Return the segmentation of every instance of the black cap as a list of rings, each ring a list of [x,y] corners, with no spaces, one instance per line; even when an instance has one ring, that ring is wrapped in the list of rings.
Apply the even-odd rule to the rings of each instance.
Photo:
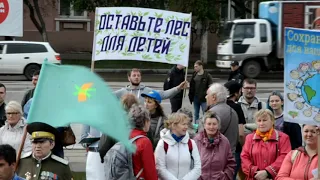
[[[231,66],[239,66],[239,62],[237,61],[232,61],[231,64]]]
[[[223,85],[228,89],[229,93],[229,97],[233,96],[235,93],[239,93],[240,90],[242,86],[236,81],[233,80],[229,81]]]
[[[46,140],[60,141],[61,139],[61,138],[57,129],[45,123],[38,122],[34,122],[27,125],[27,131],[31,136],[31,140],[33,141],[42,142]]]

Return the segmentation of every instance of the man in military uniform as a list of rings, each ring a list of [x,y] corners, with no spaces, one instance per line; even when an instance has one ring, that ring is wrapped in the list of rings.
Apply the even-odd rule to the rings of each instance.
[[[60,141],[61,139],[57,130],[53,127],[47,124],[43,123],[36,122],[28,125],[27,128],[28,133],[31,134],[32,146],[32,152],[28,153],[21,157],[20,164],[19,162],[18,167],[17,174],[24,177],[28,180],[53,180],[57,179],[62,180],[72,180],[72,176],[68,161],[52,154],[51,152],[55,145],[55,141]]]

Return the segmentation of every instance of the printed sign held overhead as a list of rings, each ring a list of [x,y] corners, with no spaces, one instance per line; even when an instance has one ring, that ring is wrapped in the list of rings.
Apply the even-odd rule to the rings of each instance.
[[[187,14],[161,10],[141,8],[117,7],[113,7],[109,8],[96,8],[96,14],[95,31],[93,53],[93,61],[102,60],[134,60],[160,62],[172,64],[180,64],[186,66],[188,65],[190,40],[191,34],[191,14]]]

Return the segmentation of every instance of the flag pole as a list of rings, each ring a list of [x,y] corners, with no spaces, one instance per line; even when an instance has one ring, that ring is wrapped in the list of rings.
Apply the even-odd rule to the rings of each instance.
[[[91,63],[91,71],[94,72],[94,69],[95,61],[92,60]]]
[[[185,70],[185,81],[187,81],[188,69],[188,67],[186,67]],[[183,96],[183,100],[185,97],[186,93],[186,89],[184,89]]]
[[[27,134],[27,124],[26,124],[23,131],[23,135],[21,141],[21,143],[19,149],[17,153],[16,161],[15,172],[18,168],[19,164],[23,148],[24,148],[24,146]]]
[[[100,25],[98,25],[95,23],[94,24],[94,31],[93,44],[92,53],[91,68],[91,72],[94,72],[95,62],[96,44],[96,37],[97,33],[96,32],[98,28],[96,27]],[[99,16],[98,13],[98,7],[96,7],[95,10],[95,20],[94,22],[97,22],[97,17]]]
[[[189,39],[189,51],[188,64],[185,70],[185,81],[187,81],[188,69],[188,67],[190,59],[190,45],[192,36],[191,32],[192,34],[191,28],[192,30],[191,26],[192,28],[191,23],[192,25],[192,12],[190,12],[190,25],[189,34],[190,38]],[[183,96],[182,104],[183,104],[185,97],[186,93],[186,89],[184,89]]]

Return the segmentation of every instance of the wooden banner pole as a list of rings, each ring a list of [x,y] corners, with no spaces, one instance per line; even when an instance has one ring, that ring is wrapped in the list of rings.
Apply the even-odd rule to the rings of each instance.
[[[185,81],[187,81],[188,69],[188,67],[186,67],[185,70]],[[186,89],[184,89],[183,96],[183,100],[184,100],[186,93]]]
[[[21,140],[21,143],[19,149],[17,153],[16,161],[15,172],[18,168],[21,156],[24,146],[27,134],[27,124],[26,124],[23,131],[23,136]]]
[[[92,60],[91,63],[91,72],[94,72],[95,65],[95,61]]]

